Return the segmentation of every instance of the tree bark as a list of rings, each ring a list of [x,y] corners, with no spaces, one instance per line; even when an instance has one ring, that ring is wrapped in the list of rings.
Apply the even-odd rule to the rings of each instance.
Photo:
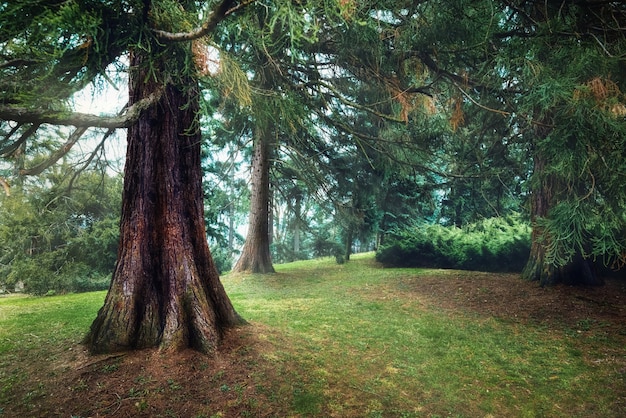
[[[345,250],[344,257],[346,262],[349,261],[352,254],[353,234],[353,228],[351,225],[347,231],[346,230],[345,246]]]
[[[298,256],[300,252],[300,242],[301,228],[302,210],[301,206],[302,196],[299,190],[295,193],[294,200],[295,198],[294,207],[294,228],[293,235],[294,233],[293,250],[295,255]]]
[[[578,252],[567,265],[559,267],[545,260],[551,237],[547,235],[536,220],[549,216],[549,211],[556,201],[559,190],[559,184],[553,175],[545,174],[545,169],[547,162],[541,155],[534,155],[534,175],[537,181],[533,189],[530,199],[531,207],[531,221],[532,225],[531,244],[529,259],[521,274],[523,278],[530,281],[538,281],[541,286],[551,286],[561,283],[571,285],[600,285],[604,282],[596,273],[591,260],[585,258]]]
[[[251,204],[248,231],[241,255],[233,268],[234,272],[271,273],[275,271],[272,264],[270,248],[269,218],[270,210],[270,182],[269,178],[270,168],[270,156],[272,148],[270,138],[267,132],[267,128],[257,127],[255,135],[254,150],[251,172]]]
[[[243,322],[232,306],[221,283],[207,244],[203,213],[200,154],[201,139],[197,120],[198,94],[197,83],[190,79],[184,90],[168,84],[158,102],[142,113],[137,123],[128,129],[128,139],[118,260],[106,299],[91,327],[86,342],[92,352],[101,353],[152,347],[177,350],[190,347],[204,352],[213,351],[225,329]],[[147,74],[148,68],[142,54],[131,54],[130,103],[136,103],[158,91],[163,84]]]

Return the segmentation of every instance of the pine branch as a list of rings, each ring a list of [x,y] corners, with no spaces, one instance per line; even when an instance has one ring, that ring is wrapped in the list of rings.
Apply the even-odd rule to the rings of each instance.
[[[83,171],[87,169],[93,160],[95,159],[96,155],[103,150],[105,141],[116,131],[110,128],[103,136],[99,144],[98,145],[89,156],[82,166],[75,171],[73,175],[68,184],[68,191],[72,189],[74,183],[78,178]]]
[[[86,127],[78,127],[69,137],[67,141],[58,149],[49,156],[46,160],[35,166],[28,169],[20,169],[20,175],[38,175],[46,169],[52,166],[60,159],[65,156],[84,134],[88,128]],[[98,149],[103,145],[105,140],[115,132],[115,128],[110,128],[103,137],[100,144],[94,151],[81,171],[84,170],[93,159]],[[128,105],[127,103],[119,113],[118,116],[122,115]]]
[[[35,60],[21,59],[11,59],[11,60],[1,63],[0,64],[0,69],[2,69],[10,67],[16,67],[39,63]]]
[[[223,19],[234,10],[241,8],[243,6],[240,5],[233,7],[234,0],[223,0],[209,15],[202,25],[188,32],[180,32],[174,33],[156,29],[153,30],[154,34],[160,41],[171,42],[178,42],[189,41],[201,38],[210,34]],[[243,3],[246,5],[252,3],[252,1],[247,1]]]
[[[349,107],[367,112],[380,118],[394,122],[402,123],[406,123],[406,120],[392,115],[382,113],[377,111],[369,106],[361,105],[344,97],[339,91],[329,84],[324,82],[320,81],[316,81],[318,85],[326,89],[331,93],[333,97],[340,101],[343,104]]]
[[[40,125],[41,124],[36,123],[29,127],[25,132],[21,134],[19,138],[8,145],[2,146],[0,149],[0,157],[6,157],[12,154],[21,147],[24,142],[33,134],[36,132]],[[19,125],[9,133],[6,138],[8,139],[17,129],[21,125]]]
[[[84,127],[80,127],[75,130],[69,137],[67,141],[48,158],[43,162],[32,167],[28,169],[20,169],[20,175],[37,175],[57,162],[61,158],[66,155],[87,130],[88,128]]]

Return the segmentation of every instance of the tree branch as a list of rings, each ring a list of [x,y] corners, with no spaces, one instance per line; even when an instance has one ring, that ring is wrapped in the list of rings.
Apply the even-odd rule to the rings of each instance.
[[[230,10],[235,0],[223,0],[209,15],[203,25],[188,32],[182,32],[174,33],[156,29],[153,30],[154,33],[158,40],[169,42],[178,42],[189,41],[201,38],[211,33],[220,22],[225,18],[227,14],[232,13]],[[252,2],[244,2],[246,5]],[[236,6],[238,9],[240,6]]]
[[[400,117],[396,117],[392,115],[386,114],[379,112],[372,108],[368,106],[361,105],[344,97],[340,92],[329,84],[321,81],[317,81],[318,85],[326,89],[331,93],[333,97],[340,101],[343,104],[349,107],[367,112],[382,119],[400,123],[404,123],[407,121],[405,119]],[[322,94],[324,92],[319,92]]]
[[[12,154],[19,149],[22,144],[33,134],[36,132],[40,125],[39,123],[35,123],[28,128],[19,138],[8,145],[4,146],[0,149],[0,157],[4,158]],[[16,130],[15,128],[11,133],[12,135]],[[11,135],[9,134],[7,137]]]
[[[78,127],[69,137],[65,143],[60,148],[55,151],[44,161],[30,168],[20,170],[20,175],[39,175],[46,169],[52,166],[61,158],[66,155],[84,134],[88,128],[86,127]],[[85,167],[92,161],[97,150],[103,146],[105,140],[115,132],[115,128],[111,128],[107,130],[100,143],[93,152],[85,165]],[[127,103],[118,116],[122,114],[127,107]]]
[[[162,94],[162,90],[159,90],[129,107],[124,115],[114,116],[101,116],[76,112],[53,111],[10,106],[0,104],[0,120],[14,121],[20,123],[25,123],[62,125],[66,125],[78,127],[95,127],[112,129],[129,127],[135,123],[139,118],[142,112],[157,102]]]
[[[99,152],[104,148],[104,144],[107,138],[112,135],[116,131],[111,129],[107,131],[98,145],[93,151],[84,163],[79,169],[75,170],[73,175],[69,182],[68,187],[68,191],[72,189],[75,181],[84,170],[88,167]]]
[[[9,67],[15,67],[33,64],[38,62],[36,60],[20,59],[14,59],[1,63],[0,64],[0,69],[1,69]]]
[[[22,168],[19,172],[20,175],[37,175],[57,162],[61,158],[66,155],[87,130],[88,128],[84,127],[80,127],[75,130],[69,137],[67,141],[57,150],[53,152],[51,156],[41,163],[27,169]]]

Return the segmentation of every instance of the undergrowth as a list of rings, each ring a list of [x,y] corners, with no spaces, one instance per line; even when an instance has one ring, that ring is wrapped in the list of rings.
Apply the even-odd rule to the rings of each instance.
[[[531,227],[516,217],[500,218],[487,219],[461,228],[452,226],[448,228],[438,224],[419,224],[406,229],[396,231],[388,235],[376,254],[376,259],[388,266],[445,268],[498,272],[521,271],[529,257]]]

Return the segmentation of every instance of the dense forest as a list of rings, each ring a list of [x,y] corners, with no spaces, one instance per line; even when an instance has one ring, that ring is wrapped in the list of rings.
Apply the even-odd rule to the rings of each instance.
[[[520,272],[523,278],[542,284],[602,284],[602,271],[619,269],[626,261],[626,8],[622,2],[505,0],[501,1],[353,1],[185,1],[168,0],[50,1],[23,0],[0,3],[0,244],[0,287],[9,292],[17,288],[36,294],[109,288],[109,294],[87,340],[95,352],[147,346],[190,347],[211,351],[222,329],[242,322],[219,284],[220,271],[274,272],[273,263],[326,256],[348,263],[352,252],[377,250],[377,258],[385,264]],[[108,100],[110,90],[127,91],[128,103],[119,103],[110,115],[82,113],[75,98],[88,88],[95,100]],[[124,173],[105,151],[117,135],[128,137]]]

